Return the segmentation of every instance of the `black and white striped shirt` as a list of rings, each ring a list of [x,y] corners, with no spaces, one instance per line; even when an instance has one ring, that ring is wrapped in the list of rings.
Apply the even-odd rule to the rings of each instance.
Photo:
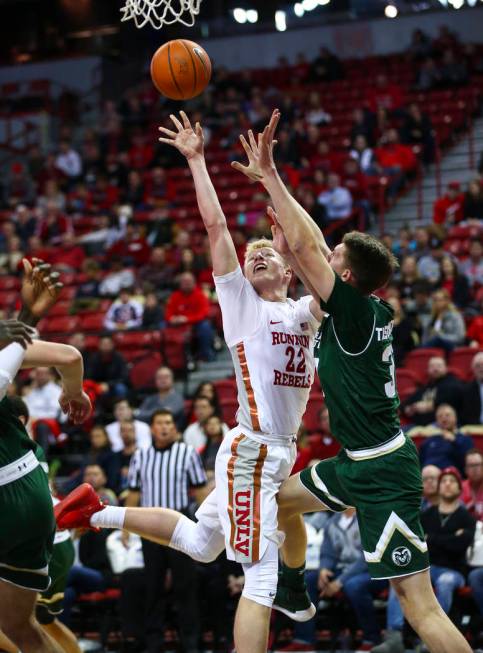
[[[140,506],[145,507],[164,507],[179,511],[187,509],[189,502],[188,491],[190,487],[200,487],[206,483],[207,479],[203,465],[199,456],[194,448],[181,441],[177,441],[164,449],[153,447],[137,449],[131,459],[128,478],[128,489],[141,491]]]

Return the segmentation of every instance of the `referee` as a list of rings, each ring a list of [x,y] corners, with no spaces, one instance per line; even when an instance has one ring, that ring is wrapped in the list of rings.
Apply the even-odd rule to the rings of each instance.
[[[151,428],[152,444],[149,448],[137,449],[130,462],[128,483],[129,491],[125,506],[158,507],[169,508],[186,514],[189,502],[189,489],[194,488],[195,499],[202,501],[201,488],[208,482],[202,463],[195,449],[180,440],[172,413],[167,410],[160,410],[153,413],[150,424]],[[163,614],[166,599],[165,584],[167,569],[171,570],[173,595],[178,618],[178,628],[184,653],[199,653],[199,620],[196,563],[182,553],[143,539],[142,543],[145,565],[146,587],[146,644],[148,653],[158,653],[163,642]]]

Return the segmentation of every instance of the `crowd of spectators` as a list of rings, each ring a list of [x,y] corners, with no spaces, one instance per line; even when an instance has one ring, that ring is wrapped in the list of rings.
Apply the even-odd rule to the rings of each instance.
[[[132,479],[137,450],[149,449],[156,434],[151,417],[157,412],[172,420],[168,442],[186,444],[204,474],[188,476],[189,515],[213,483],[215,455],[234,415],[226,413],[213,383],[202,383],[193,397],[185,397],[171,368],[160,364],[149,388],[133,388],[130,363],[116,347],[116,337],[127,332],[188,328],[192,336],[192,358],[210,362],[215,358],[219,325],[213,318],[214,297],[209,249],[199,230],[183,228],[173,216],[181,208],[189,185],[171,172],[184,165],[175,150],[159,146],[149,130],[156,105],[149,84],[127,92],[120,103],[105,102],[98,130],[62,128],[58,146],[48,153],[33,147],[24,161],[14,162],[2,189],[3,220],[0,227],[0,270],[7,279],[18,275],[22,256],[40,256],[71,277],[75,291],[65,315],[100,315],[99,340],[94,348],[87,345],[85,333],[61,334],[83,354],[88,389],[96,409],[85,432],[64,422],[56,401],[60,390],[51,371],[42,369],[21,378],[11,391],[23,394],[30,409],[33,432],[52,458],[70,458],[57,487],[62,494],[84,481],[90,483],[107,504],[125,503],[139,487]],[[470,567],[463,558],[483,517],[483,456],[475,447],[482,432],[483,342],[483,297],[482,192],[480,180],[474,179],[464,194],[457,183],[450,183],[446,195],[435,204],[433,226],[406,227],[382,238],[400,260],[400,270],[382,296],[395,307],[394,348],[397,367],[401,367],[414,349],[432,347],[439,352],[430,358],[423,379],[403,400],[400,412],[409,435],[419,440],[424,490],[424,521],[437,584],[450,569],[452,585],[437,592],[443,608],[450,611],[454,591],[467,581],[473,590],[474,613],[483,615],[483,561],[470,556]],[[347,219],[356,210],[369,225],[373,213],[370,179],[385,177],[388,197],[395,197],[415,172],[419,160],[426,164],[434,159],[435,147],[431,122],[419,104],[405,104],[404,90],[379,73],[362,106],[355,108],[345,149],[331,147],[322,130],[334,120],[320,93],[311,91],[306,102],[253,84],[248,70],[234,80],[220,67],[211,88],[189,107],[194,120],[202,119],[206,140],[221,147],[227,162],[239,156],[236,141],[241,128],[264,126],[274,104],[281,106],[283,118],[278,137],[277,158],[295,194],[321,227]],[[79,564],[72,570],[66,595],[65,623],[76,619],[77,595],[118,584],[121,589],[120,607],[126,651],[140,651],[153,616],[153,601],[159,603],[153,644],[158,646],[165,626],[177,625],[182,641],[208,630],[228,651],[234,602],[244,585],[241,569],[221,558],[208,566],[190,568],[193,597],[198,582],[204,600],[195,605],[191,624],[182,624],[165,604],[169,593],[181,601],[176,579],[163,576],[153,592],[153,575],[144,572],[146,549],[137,538],[114,533],[79,534]],[[388,584],[369,580],[353,510],[340,515],[307,517],[309,540],[307,584],[327,623],[334,623],[334,613],[348,601],[353,611],[354,634],[360,627],[366,650],[379,645],[382,636],[373,601]],[[417,31],[411,46],[415,88],[449,87],[467,82],[475,59],[454,59],[461,48],[453,34],[443,30],[435,43]],[[328,410],[321,404],[315,428],[301,425],[296,471],[339,450],[330,430]],[[343,79],[345,65],[323,47],[317,60],[308,63],[302,54],[289,74],[300,84]],[[239,211],[232,231],[240,261],[248,238],[271,233],[263,212]],[[389,594],[385,653],[401,651],[403,619],[393,596]],[[448,368],[451,353],[464,344],[474,348],[471,378]],[[469,229],[463,251],[448,248],[447,233],[455,225]],[[308,646],[314,645],[316,627],[312,624],[294,633]],[[150,604],[150,623],[145,622],[145,598]],[[205,615],[202,604],[216,606]],[[169,111],[169,106],[162,108],[161,123]],[[165,570],[166,559],[153,563]]]

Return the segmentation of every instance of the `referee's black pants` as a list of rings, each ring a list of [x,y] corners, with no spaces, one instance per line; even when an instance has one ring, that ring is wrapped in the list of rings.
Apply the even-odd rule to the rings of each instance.
[[[200,625],[198,599],[198,582],[196,566],[195,562],[187,556],[179,552],[143,539],[142,543],[145,567],[146,587],[146,636],[147,652],[152,653],[158,653],[163,640],[163,626],[167,595],[165,588],[166,573],[170,568],[172,576],[172,590],[177,616],[177,626],[184,653],[199,653]]]

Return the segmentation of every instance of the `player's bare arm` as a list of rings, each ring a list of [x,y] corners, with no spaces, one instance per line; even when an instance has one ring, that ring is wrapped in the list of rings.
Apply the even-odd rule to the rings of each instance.
[[[290,250],[302,268],[307,280],[316,292],[317,296],[325,300],[329,298],[335,282],[335,274],[327,261],[331,253],[320,231],[303,207],[292,197],[279,175],[273,159],[273,143],[276,129],[280,116],[279,112],[275,109],[270,121],[256,142],[254,136],[250,136],[250,146],[244,138],[242,144],[249,157],[249,166],[243,166],[239,165],[234,167],[253,179],[259,179],[271,196],[280,226],[284,233]]]
[[[209,238],[214,276],[221,276],[233,271],[238,267],[238,260],[233,242],[227,227],[226,219],[220,204],[206,165],[204,154],[204,142],[202,129],[199,123],[193,128],[186,114],[182,111],[180,112],[181,122],[176,116],[170,115],[176,131],[162,127],[158,129],[166,136],[159,138],[159,140],[174,147],[186,157],[194,180],[199,209]]]
[[[323,318],[324,314],[320,307],[320,303],[319,298],[315,289],[310,283],[303,271],[297,260],[290,251],[284,234],[278,222],[277,215],[271,207],[268,207],[267,212],[273,223],[271,228],[274,248],[288,263],[296,276],[300,279],[307,291],[313,298],[310,304],[310,310],[315,319],[320,322]]]

